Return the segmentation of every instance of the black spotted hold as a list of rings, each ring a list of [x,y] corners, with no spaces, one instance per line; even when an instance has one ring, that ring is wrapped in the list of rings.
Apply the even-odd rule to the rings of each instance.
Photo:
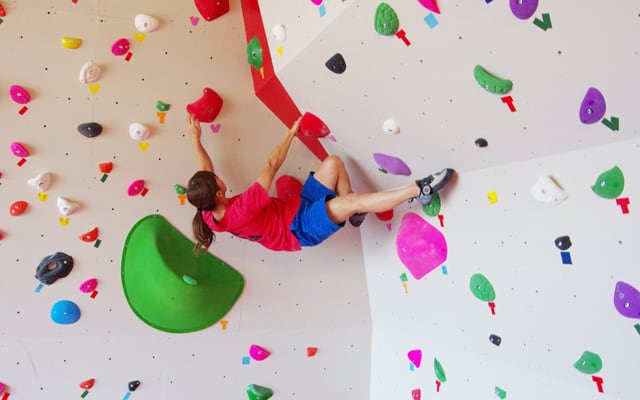
[[[88,138],[92,138],[97,136],[101,134],[103,129],[99,123],[93,122],[84,123],[80,124],[77,128],[79,133]]]
[[[135,381],[131,381],[128,383],[128,387],[129,391],[133,392],[134,391],[139,387],[140,383],[140,381],[138,380],[133,380]]]
[[[483,148],[488,146],[488,143],[486,139],[482,138],[478,138],[477,140],[476,138],[475,145],[478,147]]]
[[[333,72],[337,74],[342,74],[346,69],[346,64],[345,60],[341,54],[337,53],[331,57],[325,64],[328,69]]]
[[[570,248],[572,245],[571,241],[569,237],[570,236],[562,236],[555,239],[555,245],[558,249],[562,250],[566,250]]]

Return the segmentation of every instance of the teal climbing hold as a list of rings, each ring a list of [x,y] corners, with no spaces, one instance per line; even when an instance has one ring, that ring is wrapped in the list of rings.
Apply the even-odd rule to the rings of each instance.
[[[394,34],[398,31],[399,25],[399,20],[397,15],[393,8],[388,4],[382,1],[377,8],[375,14],[375,30],[380,34],[389,36]]]
[[[436,377],[440,382],[445,383],[447,379],[446,376],[445,372],[441,364],[437,358],[434,358],[434,370]]]
[[[618,197],[623,192],[624,186],[624,175],[618,166],[614,166],[613,168],[600,174],[595,183],[591,188],[594,193],[601,197],[608,199],[613,199]]]
[[[470,288],[475,297],[483,301],[489,302],[494,301],[496,296],[495,291],[492,285],[489,281],[483,274],[477,273],[472,276],[470,280]]]
[[[250,384],[247,389],[247,394],[250,400],[267,400],[273,396],[273,391],[269,388],[254,384]]]

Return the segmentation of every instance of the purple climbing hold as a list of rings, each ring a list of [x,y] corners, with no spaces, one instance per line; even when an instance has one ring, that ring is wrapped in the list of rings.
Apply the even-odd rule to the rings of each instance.
[[[630,284],[620,281],[616,285],[614,295],[614,305],[619,313],[626,317],[633,318],[640,318],[640,292]]]
[[[587,124],[592,124],[597,122],[602,119],[606,111],[606,104],[603,94],[597,89],[591,86],[588,90],[582,101],[579,112],[579,116],[582,123]]]
[[[407,164],[400,159],[399,158],[381,153],[374,153],[373,157],[376,162],[381,168],[390,173],[396,175],[411,175],[411,171]]]
[[[531,17],[536,11],[538,7],[538,0],[510,0],[510,7],[512,12],[516,17],[520,19],[525,20]]]

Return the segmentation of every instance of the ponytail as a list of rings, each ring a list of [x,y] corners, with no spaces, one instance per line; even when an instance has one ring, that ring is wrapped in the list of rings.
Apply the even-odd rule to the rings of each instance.
[[[215,235],[211,228],[207,225],[202,216],[200,208],[199,210],[198,208],[192,222],[192,226],[194,237],[196,241],[195,246],[193,250],[195,255],[201,255],[207,252],[209,248],[215,240]]]

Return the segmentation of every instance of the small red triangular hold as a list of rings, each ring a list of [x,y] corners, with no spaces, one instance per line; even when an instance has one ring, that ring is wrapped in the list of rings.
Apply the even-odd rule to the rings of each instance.
[[[88,390],[92,388],[95,382],[95,380],[96,379],[92,378],[80,383],[80,388]]]
[[[316,347],[307,347],[307,357],[312,357],[316,355],[318,348]]]
[[[426,8],[433,12],[440,15],[440,11],[438,6],[436,2],[436,0],[418,0],[419,3]]]
[[[330,130],[326,124],[319,118],[315,115],[307,111],[302,117],[299,127],[300,133],[306,136],[316,137],[319,138],[325,137],[330,134]]]

